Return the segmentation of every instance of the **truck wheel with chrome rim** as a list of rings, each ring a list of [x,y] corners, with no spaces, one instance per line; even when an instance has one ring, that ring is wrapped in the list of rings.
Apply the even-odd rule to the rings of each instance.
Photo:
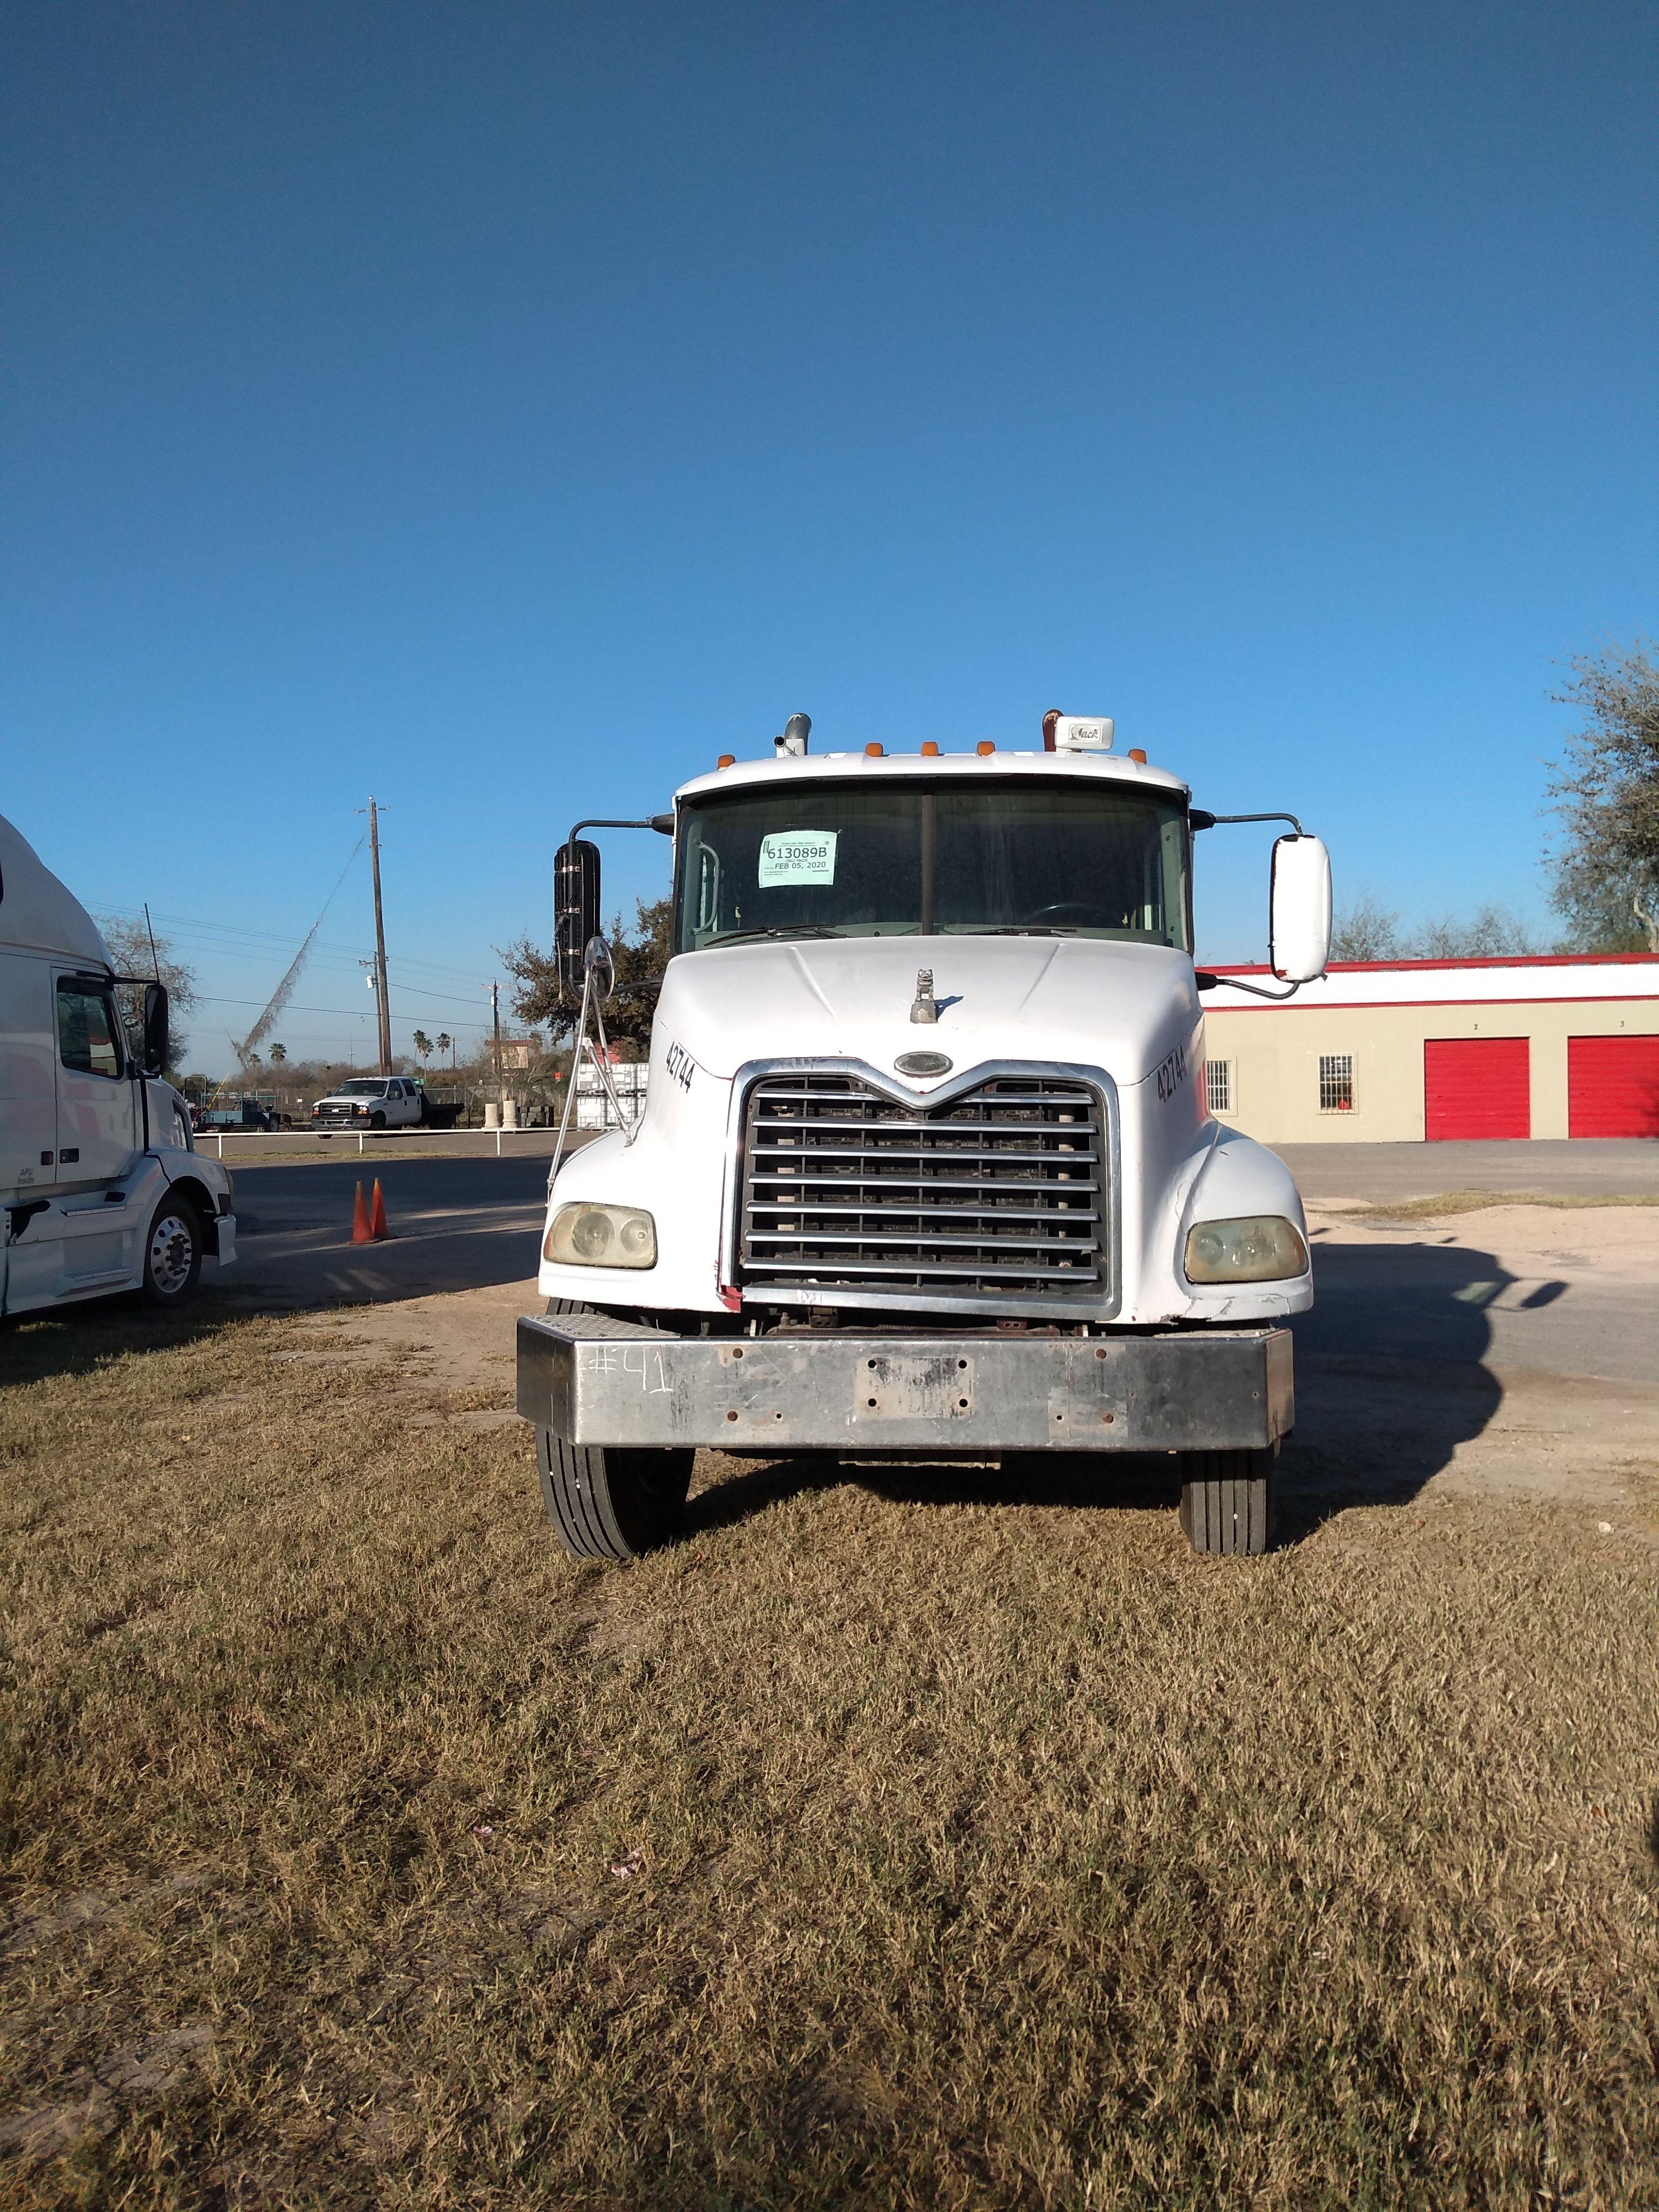
[[[695,1459],[693,1449],[637,1449],[574,1445],[549,1430],[537,1429],[537,1454],[544,1503],[564,1547],[574,1557],[622,1561],[631,1559],[670,1542],[681,1528]],[[554,1298],[546,1303],[549,1315],[587,1313],[595,1310],[580,1302]]]
[[[1182,1455],[1180,1523],[1194,1551],[1204,1555],[1262,1555],[1271,1547],[1274,1449],[1188,1451]]]
[[[140,1294],[145,1304],[168,1310],[185,1304],[197,1286],[203,1255],[203,1231],[198,1213],[190,1202],[169,1192],[162,1196],[151,1219],[143,1249]]]

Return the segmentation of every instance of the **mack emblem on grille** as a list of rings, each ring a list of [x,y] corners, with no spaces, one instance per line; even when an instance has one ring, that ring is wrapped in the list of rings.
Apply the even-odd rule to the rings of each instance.
[[[896,1072],[915,1076],[943,1075],[951,1072],[953,1063],[948,1056],[939,1053],[919,1051],[902,1054],[893,1063]]]

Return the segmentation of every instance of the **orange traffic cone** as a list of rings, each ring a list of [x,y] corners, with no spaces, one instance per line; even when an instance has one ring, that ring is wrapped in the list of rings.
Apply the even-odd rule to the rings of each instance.
[[[371,1241],[373,1234],[368,1211],[365,1202],[363,1183],[360,1181],[356,1182],[351,1241],[356,1244]]]
[[[374,1182],[369,1229],[370,1241],[383,1241],[389,1237],[386,1211],[380,1180],[377,1176]]]

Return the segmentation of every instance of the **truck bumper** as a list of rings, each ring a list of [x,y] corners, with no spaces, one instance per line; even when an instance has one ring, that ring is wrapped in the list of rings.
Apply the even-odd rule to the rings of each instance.
[[[909,1452],[963,1455],[1007,1450],[1133,1451],[1258,1449],[1273,1445],[1294,1425],[1291,1337],[1285,1328],[1251,1328],[1087,1338],[793,1332],[754,1338],[685,1338],[595,1313],[519,1318],[516,1407],[523,1419],[580,1445],[712,1447],[753,1455],[818,1449],[853,1455]]]

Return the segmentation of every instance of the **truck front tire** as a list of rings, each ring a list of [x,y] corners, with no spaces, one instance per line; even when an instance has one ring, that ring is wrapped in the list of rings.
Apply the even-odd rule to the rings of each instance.
[[[1182,1455],[1180,1523],[1194,1550],[1202,1555],[1263,1555],[1271,1547],[1274,1449],[1189,1451]]]
[[[627,1561],[670,1542],[681,1528],[695,1461],[694,1449],[574,1445],[550,1431],[537,1429],[537,1453],[543,1498],[550,1517],[565,1548],[576,1558]],[[575,1301],[549,1299],[549,1315],[592,1312],[592,1309]]]
[[[681,1528],[695,1456],[693,1450],[576,1445],[547,1430],[537,1430],[538,1461],[544,1499],[550,1516],[566,1550],[578,1558],[624,1562],[670,1542]]]
[[[151,1219],[143,1252],[143,1269],[139,1287],[143,1303],[165,1310],[185,1305],[197,1287],[204,1249],[204,1233],[197,1211],[188,1200],[165,1193]]]

